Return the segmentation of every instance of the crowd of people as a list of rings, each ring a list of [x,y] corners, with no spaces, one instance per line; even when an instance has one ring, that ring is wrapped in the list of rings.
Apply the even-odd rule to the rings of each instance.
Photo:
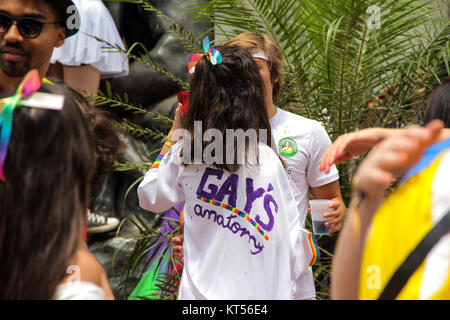
[[[423,127],[412,126],[401,129],[370,128],[341,136],[333,144],[321,123],[289,112],[276,105],[283,83],[281,50],[269,36],[248,32],[230,39],[223,45],[211,47],[208,39],[204,39],[204,52],[189,57],[189,104],[186,110],[178,106],[172,127],[159,155],[137,188],[141,208],[155,213],[164,212],[182,203],[183,235],[172,239],[173,251],[182,258],[183,266],[178,299],[283,299],[314,300],[316,295],[311,267],[319,259],[316,238],[305,226],[310,198],[330,200],[326,226],[331,234],[340,231],[331,273],[331,294],[336,299],[450,299],[450,198],[446,182],[450,176],[450,114],[450,81],[445,81],[430,95]],[[119,53],[104,52],[88,34],[125,47],[106,8],[100,1],[72,0],[0,0],[0,136],[0,258],[0,299],[114,299],[105,270],[85,244],[88,230],[111,230],[117,227],[118,219],[90,212],[90,188],[115,168],[113,163],[123,155],[126,147],[120,137],[121,133],[84,95],[97,92],[100,79],[126,75],[128,71],[127,57]],[[353,196],[347,210],[340,192],[339,175],[335,165],[368,152],[368,156],[359,166],[353,179]],[[404,177],[385,200],[385,191],[397,177]],[[254,132],[253,136],[240,140],[241,132]]]

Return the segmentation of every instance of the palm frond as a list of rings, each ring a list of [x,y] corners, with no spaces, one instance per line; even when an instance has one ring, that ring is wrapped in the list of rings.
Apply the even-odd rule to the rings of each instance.
[[[202,41],[191,32],[183,25],[178,23],[165,14],[151,3],[149,0],[141,0],[140,3],[144,10],[151,11],[156,13],[158,17],[162,18],[171,32],[176,35],[178,39],[182,42],[183,46],[186,50],[186,53],[200,51],[202,48]],[[180,5],[180,11],[182,8]]]
[[[137,61],[143,64],[149,68],[156,70],[163,75],[168,77],[182,88],[187,88],[188,84],[183,80],[167,70],[159,66],[153,59],[146,47],[141,43],[137,42],[131,45],[128,50],[124,50],[121,46],[117,44],[113,44],[95,36],[87,35],[104,44],[102,49],[108,52],[118,52],[123,53],[132,61]],[[141,55],[136,55],[131,52],[137,47],[138,47],[145,53]]]
[[[134,136],[141,137],[143,136],[148,137],[154,139],[164,139],[167,135],[163,133],[156,129],[144,128],[126,119],[122,119],[121,121],[112,121],[116,126],[128,132]]]
[[[132,113],[140,114],[140,113],[148,115],[157,120],[167,123],[172,124],[173,120],[157,112],[153,112],[146,109],[139,104],[133,103],[129,100],[127,93],[122,96],[118,94],[113,94],[110,87],[109,83],[107,81],[106,86],[106,92],[99,90],[98,95],[89,94],[89,98],[94,101],[96,105],[101,106],[107,106],[112,108],[116,107],[120,107],[126,110],[134,112]]]
[[[174,257],[168,254],[170,251],[170,239],[180,232],[178,219],[163,217],[153,226],[147,225],[137,214],[132,218],[127,218],[123,220],[117,232],[119,235],[125,223],[130,223],[136,227],[139,231],[140,235],[134,237],[125,241],[122,246],[116,250],[113,259],[113,267],[115,263],[116,256],[120,251],[122,247],[134,242],[134,247],[127,260],[126,264],[121,273],[121,288],[124,292],[128,292],[128,280],[137,274],[141,278],[148,268],[150,264],[154,264],[155,268],[158,269],[164,261],[169,261],[172,265],[177,263]],[[172,285],[172,282],[175,278],[168,274],[162,274],[158,280],[161,287],[160,293],[155,293],[156,297],[136,297],[141,299],[152,298],[165,299],[174,294],[176,295],[176,290],[172,288],[178,288],[178,285]],[[170,226],[171,232],[160,232],[165,226]],[[179,275],[177,275],[178,279],[179,284]],[[116,274],[114,268],[113,273]],[[154,253],[150,254],[151,250]]]

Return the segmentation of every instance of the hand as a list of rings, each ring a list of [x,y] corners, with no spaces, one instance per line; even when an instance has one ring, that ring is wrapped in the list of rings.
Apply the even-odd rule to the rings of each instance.
[[[328,212],[323,215],[325,218],[330,218],[332,219],[326,222],[325,221],[325,226],[327,226],[329,230],[330,233],[333,233],[339,231],[342,227],[346,211],[346,208],[344,204],[340,198],[333,198],[333,203],[328,206],[334,211],[332,211]]]
[[[409,126],[400,132],[402,133],[387,139],[379,144],[376,150],[372,151],[359,167],[353,181],[354,187],[372,198],[382,198],[385,188],[389,186],[396,176],[404,174],[409,169],[421,158],[426,148],[438,140],[443,124],[440,120],[434,120],[425,127]]]
[[[180,236],[175,236],[171,238],[172,250],[173,254],[175,257],[177,259],[182,263],[184,264],[183,253],[183,246],[184,236],[182,235],[178,235]]]
[[[323,216],[325,218],[331,218],[329,221],[325,222],[325,226],[327,226],[330,233],[333,233],[339,231],[342,227],[346,211],[346,208],[341,198],[333,198],[333,203],[329,204],[328,208],[332,209],[332,211],[324,213]],[[308,213],[311,213],[311,209],[309,208],[307,209]]]
[[[177,107],[173,123],[172,128],[171,128],[169,133],[167,136],[167,140],[175,142],[177,142],[172,140],[172,135],[175,130],[184,128],[183,127],[182,124],[182,111],[181,113],[182,106],[179,102]]]
[[[345,162],[353,157],[362,155],[366,153],[375,145],[388,136],[393,134],[393,129],[373,128],[365,129],[355,132],[349,133],[339,136],[333,144],[327,149],[322,158],[320,168],[319,170],[328,173],[331,165]]]

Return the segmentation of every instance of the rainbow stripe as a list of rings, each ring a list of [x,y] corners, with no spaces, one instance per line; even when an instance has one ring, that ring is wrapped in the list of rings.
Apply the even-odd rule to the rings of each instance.
[[[1,130],[0,137],[0,180],[6,181],[4,174],[4,165],[7,155],[11,133],[12,131],[13,113],[15,108],[18,104],[20,100],[20,96],[16,96],[12,99],[7,101],[2,111],[0,119],[0,126]]]
[[[200,54],[196,53],[198,54],[191,54],[188,59],[188,69],[189,73],[193,74],[195,69],[193,69],[201,58],[205,55],[204,54]]]
[[[158,168],[164,156],[163,154],[160,154],[156,159],[152,166],[151,165],[150,170],[153,169]]]
[[[0,180],[6,181],[4,173],[4,165],[7,155],[12,130],[13,116],[15,108],[21,106],[21,101],[31,95],[39,89],[41,85],[41,82],[39,74],[37,70],[33,69],[26,75],[20,84],[14,96],[0,100]]]
[[[313,256],[309,264],[309,266],[311,266],[318,262],[320,259],[320,253],[318,245],[314,235],[310,232],[306,230],[307,231],[309,235],[308,237],[308,241],[312,251],[313,255]]]
[[[214,65],[221,64],[222,62],[222,58],[221,53],[217,50],[213,48],[210,48],[210,44],[209,37],[207,36],[202,41],[204,54],[195,53],[190,55],[188,59],[188,70],[191,74],[195,72],[195,67],[199,60],[204,56]]]
[[[242,217],[252,224],[257,230],[264,238],[264,239],[268,241],[270,239],[267,235],[261,228],[249,215],[242,211],[234,207],[224,203],[222,203],[216,200],[209,199],[205,197],[197,196],[198,199],[206,203],[207,203],[220,207],[227,209],[232,212]]]

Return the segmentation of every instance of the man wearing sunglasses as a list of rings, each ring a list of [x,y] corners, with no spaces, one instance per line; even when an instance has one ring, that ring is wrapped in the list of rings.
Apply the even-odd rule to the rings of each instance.
[[[37,69],[43,78],[48,69],[53,49],[62,45],[66,37],[73,35],[78,31],[79,22],[76,9],[72,1],[68,0],[0,0],[0,91],[7,90],[14,90],[20,83],[22,79],[30,69]]]

